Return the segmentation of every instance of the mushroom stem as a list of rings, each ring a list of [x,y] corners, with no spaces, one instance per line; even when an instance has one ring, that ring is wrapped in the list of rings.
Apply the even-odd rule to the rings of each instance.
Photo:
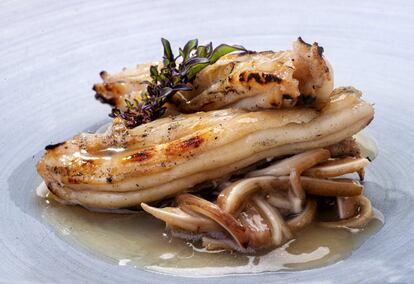
[[[317,149],[313,150],[307,151],[279,161],[272,165],[263,169],[250,172],[246,177],[267,176],[282,176],[289,175],[291,171],[295,169],[299,175],[305,170],[314,166],[321,162],[325,161],[330,158],[330,152],[325,149]]]
[[[355,212],[354,216],[350,218],[338,221],[318,222],[318,224],[324,227],[333,228],[360,228],[365,226],[372,219],[373,213],[371,202],[370,203],[369,199],[361,195],[355,198],[358,205],[359,212]]]
[[[173,228],[177,227],[187,231],[194,232],[203,232],[222,231],[222,227],[212,220],[194,213],[192,214],[185,212],[179,208],[168,207],[162,208],[156,208],[148,205],[144,203],[140,203],[143,210],[157,218],[165,222],[169,227]]]
[[[285,208],[297,213],[301,212],[302,204],[301,194],[302,190],[309,194],[324,196],[356,196],[362,194],[362,186],[359,184],[349,179],[339,179],[331,180],[306,177],[301,177],[299,182],[296,174],[288,176],[277,177],[269,176],[264,176],[244,179],[230,184],[220,193],[217,200],[217,204],[223,211],[236,216],[241,209],[245,201],[253,194],[259,191],[266,192],[270,194],[278,190],[288,191],[291,186],[292,190],[287,195],[288,201],[283,201],[282,207],[274,204],[281,203],[273,198],[271,201],[275,207]],[[295,194],[290,193],[295,191],[299,193],[299,197]],[[286,202],[290,202],[288,207]]]
[[[305,208],[300,214],[286,222],[291,232],[296,232],[307,226],[313,222],[316,212],[317,206],[315,201],[313,200],[308,200]]]
[[[282,244],[286,240],[291,238],[291,233],[288,227],[280,214],[277,209],[273,207],[268,203],[266,201],[263,197],[257,195],[252,197],[252,202],[254,203],[261,214],[268,222],[270,226],[272,235],[273,245],[278,246]]]
[[[271,230],[269,224],[262,215],[261,215],[253,202],[249,201],[243,211],[239,214],[239,219],[245,228],[249,241],[249,247],[256,249],[265,248],[272,244],[272,235]]]
[[[292,209],[294,213],[298,213],[302,211],[306,196],[301,183],[300,175],[297,171],[296,169],[292,169],[289,176],[290,186],[290,190],[288,195],[290,199],[292,205]]]
[[[346,219],[350,218],[354,216],[358,209],[358,204],[356,198],[359,198],[357,197],[337,197],[337,203],[339,219]]]
[[[308,169],[303,172],[303,175],[312,177],[327,178],[340,176],[349,173],[362,171],[361,170],[370,163],[366,158],[361,158],[347,157],[339,159],[327,161],[323,163]]]
[[[285,211],[290,212],[292,211],[292,207],[291,203],[288,198],[286,192],[280,191],[271,191],[273,192],[269,192],[266,196],[268,203],[274,207],[278,208],[282,213]]]
[[[223,210],[215,204],[196,196],[189,194],[182,194],[176,197],[179,207],[186,211],[190,210],[197,213],[207,217],[213,220],[222,226],[235,240],[240,247],[246,247],[248,240],[245,231],[244,227],[231,215]]]
[[[321,179],[306,177],[301,177],[302,185],[307,193],[310,194],[320,196],[357,196],[362,193],[363,187],[358,183],[350,179],[345,179],[347,178],[329,180],[327,179]]]
[[[279,187],[281,183],[286,183],[272,176],[264,176],[262,177],[248,178],[232,183],[225,188],[219,195],[217,199],[217,205],[221,208],[226,212],[230,214],[236,215],[239,210],[244,202],[253,194],[262,189],[268,191]]]

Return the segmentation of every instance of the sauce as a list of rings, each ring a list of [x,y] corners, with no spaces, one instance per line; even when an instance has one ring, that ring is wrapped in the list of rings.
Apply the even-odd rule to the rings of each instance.
[[[206,251],[180,239],[172,238],[166,233],[164,223],[142,212],[131,214],[121,214],[92,212],[80,207],[62,205],[47,197],[43,199],[38,199],[42,212],[42,216],[62,237],[74,246],[79,246],[89,253],[106,259],[119,265],[128,265],[153,271],[184,276],[216,276],[221,275],[255,273],[285,270],[299,270],[315,268],[335,263],[351,255],[352,251],[360,247],[365,240],[380,229],[383,223],[382,214],[375,210],[374,219],[363,229],[330,229],[312,225],[297,233],[295,237],[283,246],[270,251],[252,255],[219,251]],[[358,141],[361,146],[362,155],[373,160],[377,153],[374,141],[365,134],[358,134]],[[44,197],[47,192],[45,185],[41,184],[36,191],[38,195]]]
[[[314,268],[328,265],[346,258],[370,236],[379,230],[383,223],[380,213],[376,212],[376,217],[362,230],[333,229],[323,228],[313,224],[297,234],[296,238],[281,247],[261,255],[246,255],[238,253],[217,252],[209,252],[203,249],[198,249],[191,244],[180,239],[170,238],[165,232],[165,227],[164,223],[142,212],[134,214],[116,214],[92,212],[80,207],[68,206],[61,205],[52,200],[42,199],[42,217],[66,240],[73,245],[82,247],[86,251],[120,265],[128,265],[164,273],[186,276],[206,276],[286,270],[298,270]]]

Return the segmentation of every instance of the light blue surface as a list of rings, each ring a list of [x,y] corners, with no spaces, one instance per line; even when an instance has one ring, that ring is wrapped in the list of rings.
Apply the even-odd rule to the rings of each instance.
[[[343,1],[249,1],[70,1],[16,1],[2,1],[0,3],[0,147],[0,283],[72,283],[76,282],[89,283],[171,282],[184,283],[195,282],[236,283],[258,282],[289,283],[414,283],[414,187],[413,183],[414,103],[414,1]],[[384,213],[386,220],[384,228],[346,260],[325,268],[300,272],[203,279],[180,278],[140,271],[128,266],[120,267],[89,255],[70,246],[52,232],[41,220],[32,192],[34,183],[39,182],[33,168],[35,161],[31,158],[47,144],[65,139],[105,119],[109,109],[95,101],[91,89],[93,83],[99,80],[98,73],[104,69],[114,73],[123,67],[159,59],[162,51],[159,40],[161,36],[171,39],[174,47],[180,46],[191,38],[198,37],[201,42],[236,43],[253,50],[290,48],[291,42],[299,35],[308,41],[317,41],[325,47],[326,55],[334,68],[336,85],[353,85],[362,90],[367,101],[375,102],[376,116],[368,131],[378,140],[381,156],[368,168],[367,179],[368,183],[367,192],[376,207]]]

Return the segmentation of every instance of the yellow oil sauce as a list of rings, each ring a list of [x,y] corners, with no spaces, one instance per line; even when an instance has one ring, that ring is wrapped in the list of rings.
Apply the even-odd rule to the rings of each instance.
[[[295,238],[279,248],[265,253],[254,255],[248,255],[218,251],[212,252],[197,248],[190,243],[182,240],[169,237],[165,232],[165,227],[164,223],[142,212],[131,214],[121,214],[94,212],[77,206],[65,206],[47,198],[39,200],[42,211],[42,217],[66,240],[74,246],[79,246],[94,255],[122,265],[129,265],[163,273],[187,276],[206,276],[288,270],[298,270],[314,268],[329,265],[347,257],[369,237],[380,229],[383,223],[380,213],[376,211],[375,218],[363,229],[330,229],[312,225],[296,234]]]
[[[194,277],[267,272],[272,271],[309,269],[329,265],[347,257],[369,237],[380,229],[383,223],[383,219],[380,213],[375,210],[375,217],[364,229],[330,229],[312,225],[297,233],[294,239],[277,249],[254,255],[249,255],[233,252],[215,251],[211,252],[196,247],[192,244],[183,240],[172,238],[165,233],[165,227],[164,223],[142,212],[131,214],[121,214],[93,212],[77,206],[65,206],[47,198],[37,198],[44,220],[52,226],[58,234],[72,245],[80,247],[84,250],[96,256],[121,265],[127,265],[168,274]],[[365,135],[365,147],[362,154],[372,159],[376,156],[375,144]],[[40,196],[47,191],[43,183],[37,191]]]

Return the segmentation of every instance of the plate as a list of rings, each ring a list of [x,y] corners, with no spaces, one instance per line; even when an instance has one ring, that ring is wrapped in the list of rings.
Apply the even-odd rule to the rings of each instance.
[[[0,103],[1,109],[0,202],[0,283],[120,283],[143,282],[159,283],[168,281],[174,283],[210,282],[221,283],[262,281],[276,283],[322,283],[412,283],[414,279],[414,241],[413,178],[414,102],[410,87],[414,72],[413,7],[395,1],[393,5],[376,1],[349,1],[336,5],[330,1],[286,1],[282,2],[258,1],[205,1],[201,2],[187,1],[79,1],[71,3],[48,1],[3,1],[0,5]],[[97,257],[68,243],[43,220],[34,192],[34,187],[41,182],[33,167],[45,145],[61,141],[89,127],[93,128],[105,122],[109,108],[95,101],[91,89],[93,83],[99,80],[98,74],[102,69],[114,72],[137,63],[157,60],[161,54],[160,36],[169,38],[174,46],[180,46],[191,38],[197,37],[202,42],[241,44],[252,50],[287,49],[298,35],[309,41],[318,41],[325,49],[327,57],[334,68],[336,86],[352,85],[362,90],[367,101],[375,102],[376,116],[366,131],[376,139],[380,150],[378,158],[368,168],[366,193],[385,217],[385,226],[345,260],[323,268],[294,272],[281,272],[209,278],[175,277],[114,264],[109,260]]]

